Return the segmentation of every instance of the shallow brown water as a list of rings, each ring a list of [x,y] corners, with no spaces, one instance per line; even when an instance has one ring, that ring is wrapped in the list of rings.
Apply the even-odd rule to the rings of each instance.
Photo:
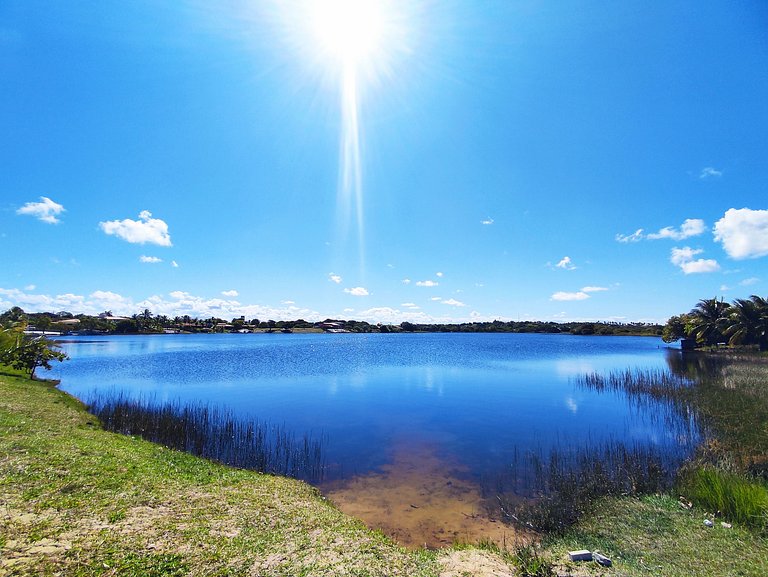
[[[463,468],[457,463],[452,463],[438,458],[433,447],[423,444],[401,443],[394,449],[391,462],[382,467],[381,471],[334,482],[322,487],[324,494],[346,513],[362,520],[371,528],[379,529],[402,545],[414,548],[424,547],[433,548],[445,547],[457,542],[475,543],[481,540],[491,541],[501,546],[515,542],[514,529],[491,517],[486,508],[478,486],[462,478]]]

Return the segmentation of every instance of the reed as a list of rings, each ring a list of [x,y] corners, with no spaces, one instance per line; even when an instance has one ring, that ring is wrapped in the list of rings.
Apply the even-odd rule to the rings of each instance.
[[[540,532],[562,533],[576,522],[582,515],[591,510],[597,498],[608,496],[634,496],[665,491],[673,487],[676,470],[687,456],[685,451],[664,454],[652,446],[629,445],[615,441],[596,445],[590,444],[577,448],[553,448],[548,454],[530,452],[526,455],[522,464],[514,463],[509,469],[515,473],[495,480],[496,498],[502,515],[513,524]]]
[[[150,399],[136,399],[120,395],[95,395],[88,404],[89,411],[100,419],[105,429],[127,435],[135,435],[165,446],[235,467],[291,477],[314,483],[321,481],[324,473],[323,441],[306,434],[298,438],[283,427],[263,422],[238,419],[229,410],[198,404],[182,404],[178,402],[159,404]]]

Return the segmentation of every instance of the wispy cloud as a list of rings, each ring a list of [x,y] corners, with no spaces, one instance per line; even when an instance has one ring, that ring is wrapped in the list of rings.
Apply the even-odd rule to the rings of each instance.
[[[768,210],[736,209],[730,208],[714,226],[714,237],[716,241],[721,242],[724,249],[728,256],[737,260],[756,258],[768,255]]]
[[[642,228],[637,230],[633,233],[628,235],[620,234],[616,234],[615,239],[619,242],[626,243],[633,242],[637,242],[641,241],[644,237],[644,232]]]
[[[408,303],[403,303],[400,305],[401,307],[413,310],[418,310],[420,307],[414,303],[406,302]]]
[[[408,278],[404,278],[402,281],[402,283],[407,285],[412,283],[411,279]]]
[[[645,239],[650,240],[668,239],[675,240],[682,240],[703,234],[706,230],[706,226],[704,221],[700,219],[686,219],[681,225],[679,229],[674,227],[668,226],[661,229],[658,232],[645,234],[642,228],[638,229],[633,233],[628,235],[620,234],[615,235],[616,240],[623,243],[638,242]]]
[[[228,297],[235,297],[239,296],[239,294],[237,290],[227,290],[221,292],[222,295]]]
[[[695,259],[696,256],[704,252],[703,249],[693,249],[689,247],[677,248],[672,249],[670,258],[670,262],[681,269],[684,274],[694,274],[714,272],[720,270],[719,264],[713,259]]]
[[[591,298],[591,293],[597,292],[608,291],[610,288],[598,286],[584,286],[581,290],[573,292],[561,291],[555,293],[551,295],[550,300],[559,301],[579,301]]]
[[[571,292],[560,291],[551,295],[550,299],[556,301],[576,301],[585,300],[591,297],[590,295],[583,291]]]
[[[673,227],[665,227],[661,229],[656,233],[649,233],[646,238],[650,240],[663,239],[681,240],[700,235],[706,231],[706,226],[703,220],[699,219],[686,219],[678,230]]]
[[[739,284],[741,286],[751,286],[756,284],[760,282],[760,279],[756,277],[753,277],[742,280]]]
[[[559,268],[566,270],[574,270],[577,268],[574,264],[569,256],[564,256],[554,267]]]
[[[141,244],[149,243],[161,246],[172,246],[171,239],[168,230],[168,225],[161,219],[152,218],[152,214],[149,211],[145,210],[139,214],[139,221],[129,219],[101,222],[99,224],[100,228],[107,234],[116,236],[130,243]]]
[[[458,307],[463,307],[467,306],[466,304],[462,302],[452,298],[450,299],[442,300],[441,302],[446,305]]]
[[[153,263],[151,264],[163,262],[162,261],[162,259],[158,257],[143,255],[139,257],[140,262],[145,263]]]
[[[353,296],[368,296],[369,294],[368,290],[363,287],[355,287],[351,288],[344,288],[344,292]]]
[[[329,280],[334,283],[339,284],[342,282],[342,277],[339,275],[333,273],[329,273]]]
[[[50,224],[56,224],[60,222],[57,216],[65,211],[64,207],[47,197],[41,196],[40,198],[41,202],[29,202],[17,210],[15,214],[22,215],[27,215],[32,216],[43,222]]]
[[[699,175],[699,179],[705,179],[721,177],[723,172],[712,167],[704,167]]]
[[[437,277],[442,278],[444,275],[444,273],[442,272],[437,272],[435,273]]]
[[[481,221],[481,224],[486,225],[492,225],[494,222],[495,221],[491,218],[489,217],[484,220]]]
[[[423,287],[435,287],[439,285],[439,283],[435,281],[431,280],[427,280],[423,281],[418,281],[416,282],[416,286]]]
[[[179,264],[174,260],[171,261],[171,266],[174,268],[178,268],[179,266]]]

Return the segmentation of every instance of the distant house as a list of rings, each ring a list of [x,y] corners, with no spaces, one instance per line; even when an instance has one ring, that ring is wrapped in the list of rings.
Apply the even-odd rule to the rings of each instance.
[[[320,328],[327,332],[335,333],[348,332],[344,327],[345,326],[343,322],[331,321],[329,322],[324,322],[316,323],[314,327]]]

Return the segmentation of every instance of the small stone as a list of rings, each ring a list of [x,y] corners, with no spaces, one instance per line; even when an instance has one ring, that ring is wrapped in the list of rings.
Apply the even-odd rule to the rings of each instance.
[[[592,555],[592,559],[599,564],[606,567],[611,567],[612,563],[611,559],[599,553],[595,552]]]
[[[732,524],[725,522],[721,522],[721,526],[728,529],[732,528]]]
[[[587,550],[579,550],[577,551],[571,551],[568,553],[571,561],[588,561],[593,559],[591,551]]]

